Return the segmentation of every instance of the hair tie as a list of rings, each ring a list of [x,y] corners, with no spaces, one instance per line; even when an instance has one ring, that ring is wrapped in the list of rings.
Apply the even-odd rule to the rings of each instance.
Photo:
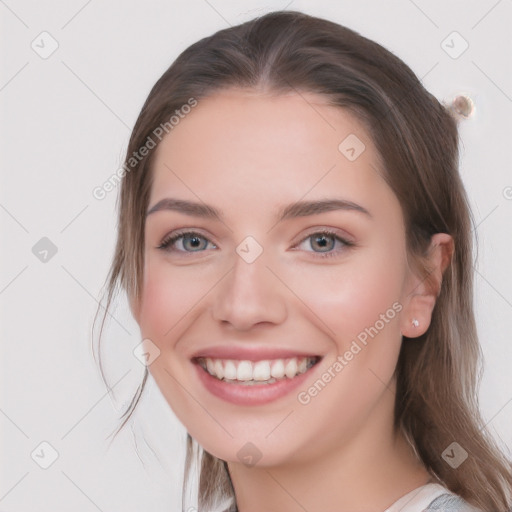
[[[466,95],[457,95],[451,102],[447,107],[457,120],[463,119],[467,119],[473,115],[475,108],[474,103],[470,97]]]

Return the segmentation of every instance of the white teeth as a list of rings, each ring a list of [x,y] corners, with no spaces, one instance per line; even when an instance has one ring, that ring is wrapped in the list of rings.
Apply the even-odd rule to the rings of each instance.
[[[288,378],[292,378],[296,376],[297,374],[297,361],[296,359],[292,359],[286,364],[285,369],[285,373]]]
[[[221,380],[243,383],[249,385],[253,385],[259,383],[271,383],[278,379],[288,378],[291,379],[305,372],[319,360],[315,357],[295,357],[287,359],[265,360],[254,362],[246,360],[226,360],[207,358],[199,358],[199,364],[213,376]]]
[[[224,366],[224,373],[223,378],[228,379],[232,380],[237,379],[237,369],[233,361],[226,361],[225,365]]]
[[[224,376],[224,372],[222,362],[219,360],[215,360],[214,363],[214,372],[216,376],[220,379],[222,379]]]
[[[285,373],[284,363],[283,360],[276,360],[272,366],[271,371],[271,376],[274,378],[280,378],[284,377]]]
[[[246,381],[253,380],[253,375],[252,377],[253,372],[252,365],[250,361],[243,361],[239,362],[236,374],[236,379],[242,381]]]
[[[257,381],[262,381],[269,380],[271,376],[270,365],[269,361],[259,361],[254,365],[253,372],[253,379]]]

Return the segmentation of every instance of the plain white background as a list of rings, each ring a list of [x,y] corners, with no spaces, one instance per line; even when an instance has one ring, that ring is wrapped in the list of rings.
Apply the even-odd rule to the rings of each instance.
[[[511,139],[512,89],[510,24],[512,20],[512,5],[509,0],[457,1],[396,0],[392,1],[232,1],[224,0],[156,1],[88,1],[48,2],[0,0],[2,51],[0,86],[2,178],[0,217],[3,235],[0,286],[2,356],[0,414],[3,460],[0,485],[0,510],[10,512],[33,511],[180,511],[185,432],[151,380],[132,427],[126,428],[109,447],[108,435],[115,429],[120,408],[130,399],[143,374],[143,367],[131,352],[140,341],[138,329],[121,300],[103,340],[110,395],[103,385],[91,352],[91,325],[114,246],[116,190],[100,202],[91,193],[120,167],[132,126],[151,87],[181,51],[198,39],[271,10],[286,8],[299,10],[344,24],[379,42],[404,60],[438,99],[448,101],[459,93],[469,94],[476,106],[474,117],[462,123],[461,171],[474,211],[480,248],[476,271],[476,309],[485,362],[480,398],[483,415],[497,437],[512,448],[512,341],[511,337],[512,275],[510,270],[512,203]],[[58,251],[43,261],[37,255],[46,236]],[[51,462],[55,451],[59,456],[46,470],[40,466]],[[48,57],[53,44],[59,47]]]

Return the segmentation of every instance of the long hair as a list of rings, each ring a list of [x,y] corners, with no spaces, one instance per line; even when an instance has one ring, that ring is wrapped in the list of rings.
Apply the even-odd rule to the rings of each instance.
[[[197,42],[183,51],[152,88],[132,131],[125,162],[147,142],[157,127],[169,125],[171,116],[193,100],[197,102],[221,89],[239,87],[279,94],[293,91],[319,93],[333,106],[348,110],[361,121],[371,136],[384,165],[384,178],[399,200],[404,215],[408,256],[418,270],[428,279],[429,269],[424,263],[431,236],[436,233],[448,233],[454,238],[455,254],[446,271],[428,330],[421,336],[403,343],[396,368],[397,390],[394,414],[396,429],[402,432],[433,477],[470,503],[487,511],[504,512],[511,506],[512,466],[485,427],[478,405],[478,382],[482,372],[473,305],[472,217],[458,168],[459,155],[457,122],[449,110],[427,91],[412,70],[393,54],[380,45],[341,25],[297,12],[277,11],[216,33]],[[106,283],[108,292],[101,330],[113,298],[119,288],[139,301],[143,274],[144,221],[152,180],[152,161],[155,151],[151,151],[123,175],[118,202],[118,234],[114,257]],[[189,478],[193,452],[200,454],[199,507],[204,511],[213,503],[234,495],[227,464],[204,450],[193,450],[195,442],[188,434],[185,484]],[[454,470],[441,455],[454,441],[468,453],[467,459]],[[147,367],[144,379],[123,416],[122,428],[133,412],[141,396],[147,376]]]

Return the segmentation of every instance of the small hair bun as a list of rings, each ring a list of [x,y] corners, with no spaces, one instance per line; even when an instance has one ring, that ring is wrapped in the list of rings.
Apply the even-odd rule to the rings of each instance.
[[[467,119],[473,115],[475,108],[474,103],[470,97],[466,95],[457,95],[447,106],[456,119]]]

